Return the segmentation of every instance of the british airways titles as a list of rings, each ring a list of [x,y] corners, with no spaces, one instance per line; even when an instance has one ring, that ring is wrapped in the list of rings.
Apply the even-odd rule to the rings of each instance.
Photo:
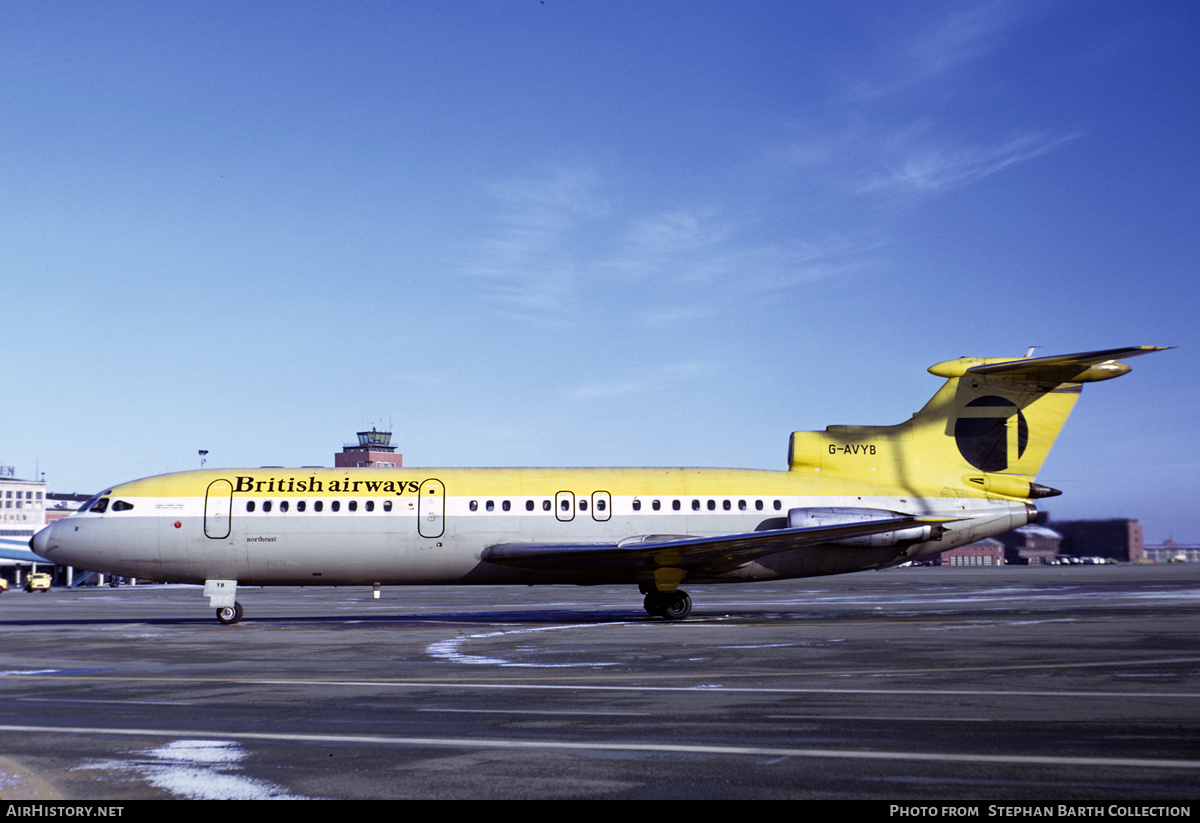
[[[321,494],[328,493],[359,494],[368,493],[401,495],[419,493],[420,482],[415,480],[351,480],[348,476],[342,480],[322,481],[313,476],[307,478],[283,477],[273,477],[266,479],[257,479],[253,476],[237,476],[233,492],[238,493],[271,494]]]

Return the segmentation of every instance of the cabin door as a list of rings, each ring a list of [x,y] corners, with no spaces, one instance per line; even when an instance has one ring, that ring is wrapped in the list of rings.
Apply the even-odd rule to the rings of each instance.
[[[561,491],[556,493],[555,508],[556,517],[560,521],[571,521],[575,515],[575,495],[569,491]]]
[[[207,537],[214,539],[223,539],[228,538],[231,530],[231,508],[233,487],[229,480],[219,479],[209,484],[206,495],[204,524]]]
[[[611,496],[609,492],[605,491],[597,491],[592,494],[592,501],[591,506],[593,519],[597,521],[608,521],[611,516]]]
[[[419,490],[418,511],[418,530],[421,537],[434,538],[440,537],[444,534],[445,491],[444,484],[438,479],[428,479],[422,482]]]

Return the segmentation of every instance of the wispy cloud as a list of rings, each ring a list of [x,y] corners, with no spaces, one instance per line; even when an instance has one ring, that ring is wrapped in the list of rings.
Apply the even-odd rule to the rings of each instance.
[[[606,193],[594,175],[560,170],[545,179],[510,182],[491,188],[500,206],[491,231],[463,272],[481,280],[482,295],[510,316],[541,323],[566,323],[576,311],[606,312],[651,328],[689,324],[761,299],[763,295],[858,270],[862,265],[850,243],[840,236],[813,241],[761,239],[752,220],[739,220],[715,205],[644,212],[618,212],[609,204],[628,201],[627,192]]]
[[[1079,137],[1080,132],[1056,135],[1042,133],[1023,134],[993,145],[967,145],[941,144],[936,140],[916,141],[895,147],[882,162],[882,166],[867,171],[861,189],[864,193],[891,192],[930,193],[971,184],[996,173],[1046,154]]]
[[[696,303],[692,304],[684,303],[675,305],[656,306],[643,311],[640,316],[641,324],[647,327],[659,329],[687,325],[716,316],[718,312],[717,307]]]
[[[638,370],[631,375],[618,380],[594,382],[571,389],[568,396],[574,400],[590,400],[620,396],[652,394],[673,389],[672,387],[694,381],[698,375],[710,370],[710,366],[700,363],[686,363]]]
[[[752,239],[752,229],[716,214],[683,216],[677,213],[635,221],[617,250],[626,270],[640,272],[647,279],[659,278],[670,289],[727,283],[736,284],[739,294],[755,294],[779,290],[840,275],[856,269],[858,257],[864,246],[838,235],[811,241],[795,239],[785,241]],[[665,224],[690,227],[685,238],[673,233],[663,242],[663,233],[658,229]]]
[[[603,220],[610,210],[608,202],[595,194],[594,175],[576,170],[558,169],[543,177],[507,181],[493,185],[490,192],[501,207],[495,221],[497,226],[482,243],[479,251],[464,267],[466,273],[484,279],[484,289],[515,315],[545,320],[560,316],[569,309],[586,266],[580,250],[590,224]]]
[[[918,22],[918,29],[906,35],[898,22],[894,34],[867,65],[871,70],[850,84],[854,95],[866,99],[878,100],[934,82],[943,81],[954,83],[973,65],[1002,49],[1010,32],[1029,15],[1030,5],[992,0],[972,7],[962,8],[925,23]],[[899,19],[907,22],[913,18],[908,7],[897,7]]]
[[[652,215],[635,221],[626,232],[625,244],[639,256],[666,257],[693,253],[719,245],[729,238],[731,229],[727,221],[721,218],[717,209],[711,208],[702,211],[692,211],[680,210]]]
[[[1019,26],[1036,13],[1036,6],[1019,3],[986,2],[913,25],[906,20],[884,27],[888,35],[877,51],[856,67],[857,79],[847,83],[851,93],[833,96],[818,116],[797,125],[793,138],[768,155],[772,164],[804,177],[832,197],[885,199],[888,205],[967,186],[1057,150],[1081,136],[1083,132],[1047,129],[1015,122],[993,126],[1004,107],[999,101],[986,121],[960,117],[964,106],[987,105],[979,100],[980,78],[994,75],[993,62],[1001,58]],[[986,122],[992,133],[982,133],[977,124]]]
[[[907,205],[910,201],[968,186],[1051,153],[1084,136],[1083,130],[1063,132],[1016,130],[1004,137],[973,137],[927,118],[905,125],[895,125],[880,117],[869,124],[857,120],[854,126],[817,133],[806,132],[773,153],[769,162],[795,177],[803,177],[807,186],[834,201],[867,198],[886,205]]]

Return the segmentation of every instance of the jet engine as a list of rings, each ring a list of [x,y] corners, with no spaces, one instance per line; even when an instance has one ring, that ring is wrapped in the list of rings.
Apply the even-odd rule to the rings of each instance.
[[[788,528],[810,528],[893,519],[911,516],[903,513],[877,509],[843,507],[839,508],[795,508],[788,511]],[[831,545],[860,548],[883,547],[926,542],[940,537],[943,527],[936,524],[925,524],[908,528],[862,536],[830,541]]]

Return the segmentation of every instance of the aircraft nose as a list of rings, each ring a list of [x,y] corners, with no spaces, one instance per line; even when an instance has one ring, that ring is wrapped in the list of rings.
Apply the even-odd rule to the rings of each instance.
[[[35,533],[29,542],[30,549],[39,556],[49,558],[48,552],[51,552],[58,547],[57,541],[53,540],[54,523],[49,525]]]

